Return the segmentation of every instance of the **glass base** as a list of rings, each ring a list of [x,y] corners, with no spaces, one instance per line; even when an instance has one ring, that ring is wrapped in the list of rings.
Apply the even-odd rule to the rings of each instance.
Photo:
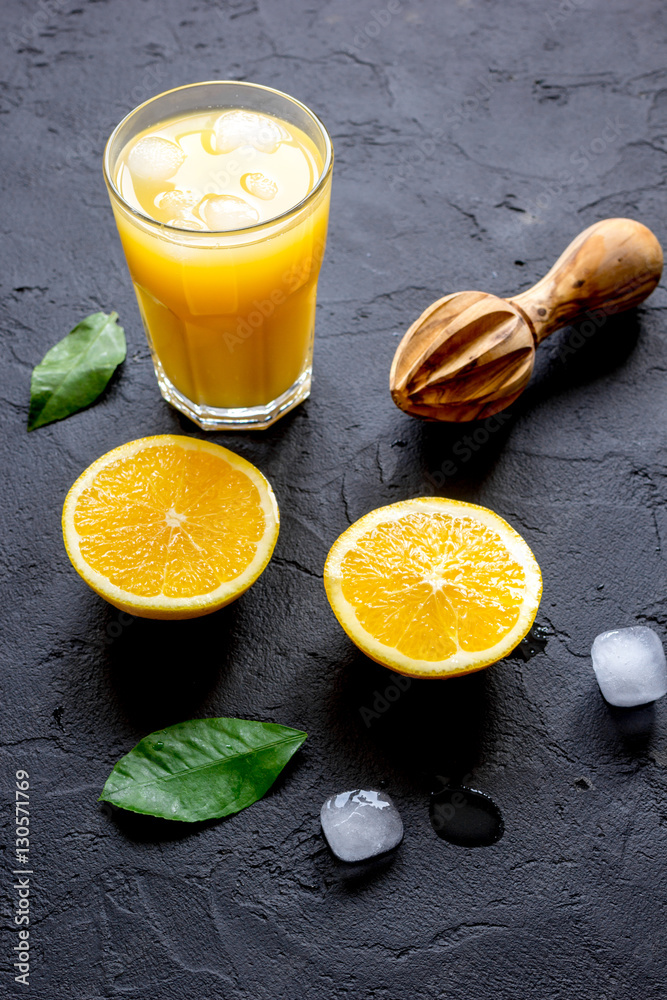
[[[311,365],[306,369],[292,386],[277,398],[264,406],[229,408],[220,408],[196,404],[183,395],[168,379],[159,361],[153,357],[154,366],[161,393],[164,399],[204,430],[211,431],[234,430],[264,430],[310,396],[312,369]]]

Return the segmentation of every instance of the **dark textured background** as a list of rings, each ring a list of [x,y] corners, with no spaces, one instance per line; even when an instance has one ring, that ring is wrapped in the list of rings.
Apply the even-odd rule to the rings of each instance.
[[[14,987],[8,961],[14,934],[3,934],[0,995],[57,1000],[243,1000],[375,998],[386,1000],[663,1000],[665,993],[667,706],[614,715],[598,695],[589,659],[590,642],[601,629],[645,621],[664,635],[666,291],[659,289],[639,311],[610,321],[593,336],[564,331],[543,345],[534,383],[503,425],[473,452],[462,439],[472,429],[424,426],[395,410],[386,387],[397,337],[442,292],[472,287],[507,295],[533,283],[580,229],[605,216],[628,214],[652,226],[664,242],[667,135],[667,13],[662,0],[507,0],[404,0],[391,16],[385,0],[192,2],[49,0],[48,7],[2,0],[1,287],[3,459],[7,477],[1,504],[5,624],[1,698],[2,848],[10,855],[14,770],[26,767],[32,781],[34,961],[30,988]],[[200,433],[160,400],[102,179],[102,144],[116,122],[143,99],[180,83],[226,77],[254,80],[292,93],[319,113],[332,133],[336,153],[330,239],[320,285],[313,398],[267,433],[212,436],[255,462],[274,484],[283,522],[274,560],[252,591],[222,613],[192,622],[120,624],[118,613],[91,593],[69,566],[60,537],[60,510],[67,488],[89,462],[123,441],[160,432]],[[525,535],[543,568],[545,592],[538,620],[551,632],[546,652],[527,661],[517,657],[464,680],[416,684],[367,728],[361,716],[394,677],[357,653],[338,626],[325,599],[320,575],[329,545],[350,522],[378,505],[433,491],[489,505]],[[101,811],[95,799],[115,760],[150,730],[188,717],[222,714],[256,717],[305,728],[311,737],[267,799],[227,821],[191,828]],[[30,368],[82,315],[115,308],[128,333],[129,357],[102,400],[86,412],[28,435],[25,430]],[[320,838],[318,811],[328,793],[384,781],[405,818],[406,839],[393,861],[359,875],[335,864]],[[426,806],[435,775],[465,771],[503,807],[507,833],[495,847],[466,851],[437,840]],[[12,879],[5,865],[2,905],[9,928]]]

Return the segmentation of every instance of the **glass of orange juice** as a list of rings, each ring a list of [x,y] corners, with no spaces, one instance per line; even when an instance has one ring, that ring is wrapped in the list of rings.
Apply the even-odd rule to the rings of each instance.
[[[333,161],[332,141],[320,120],[302,103],[276,90],[245,82],[213,81],[181,87],[157,96],[136,108],[118,125],[107,142],[104,159],[105,178],[163,397],[204,429],[263,429],[293,408],[310,394],[317,280],[325,248]]]

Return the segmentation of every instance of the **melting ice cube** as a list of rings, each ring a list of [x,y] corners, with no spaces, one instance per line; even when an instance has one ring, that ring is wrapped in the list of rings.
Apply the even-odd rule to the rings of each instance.
[[[618,707],[632,707],[654,701],[667,693],[667,664],[663,647],[658,635],[649,627],[636,626],[602,632],[595,638],[591,653],[594,669],[601,692],[608,703]]]
[[[231,195],[208,195],[204,200],[200,210],[208,226],[211,231],[225,231],[248,227],[256,223],[259,218],[258,212],[245,200]]]
[[[348,862],[361,861],[385,853],[398,845],[403,837],[403,826],[399,813],[388,795],[377,791],[356,790],[332,795],[322,806],[320,818],[324,835],[334,855],[341,860]]]
[[[130,151],[127,162],[131,173],[143,179],[156,181],[167,180],[176,173],[185,160],[185,153],[177,144],[158,136],[145,136]]]
[[[170,191],[164,192],[156,197],[155,202],[156,206],[161,210],[169,212],[170,216],[177,218],[184,216],[190,212],[199,199],[193,192],[176,189]]]
[[[278,191],[278,187],[276,183],[262,173],[246,173],[241,179],[241,184],[247,192],[263,200],[270,200],[274,198]]]
[[[237,110],[223,113],[216,121],[214,125],[217,152],[227,153],[245,145],[249,145],[262,152],[269,153],[275,152],[279,144],[288,136],[276,121],[264,115],[246,111]]]
[[[183,215],[171,219],[167,221],[166,225],[176,228],[197,231],[203,231],[205,228],[201,222],[192,216],[188,215]]]

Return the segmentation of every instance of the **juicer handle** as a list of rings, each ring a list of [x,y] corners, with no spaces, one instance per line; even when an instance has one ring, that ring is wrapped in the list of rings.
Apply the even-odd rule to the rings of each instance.
[[[576,237],[545,276],[536,284],[508,301],[519,309],[529,321],[537,344],[555,330],[572,323],[590,310],[602,310],[606,316],[629,309],[644,300],[657,286],[662,272],[663,258],[661,246],[652,231],[637,221],[624,218],[612,218],[595,223]]]

